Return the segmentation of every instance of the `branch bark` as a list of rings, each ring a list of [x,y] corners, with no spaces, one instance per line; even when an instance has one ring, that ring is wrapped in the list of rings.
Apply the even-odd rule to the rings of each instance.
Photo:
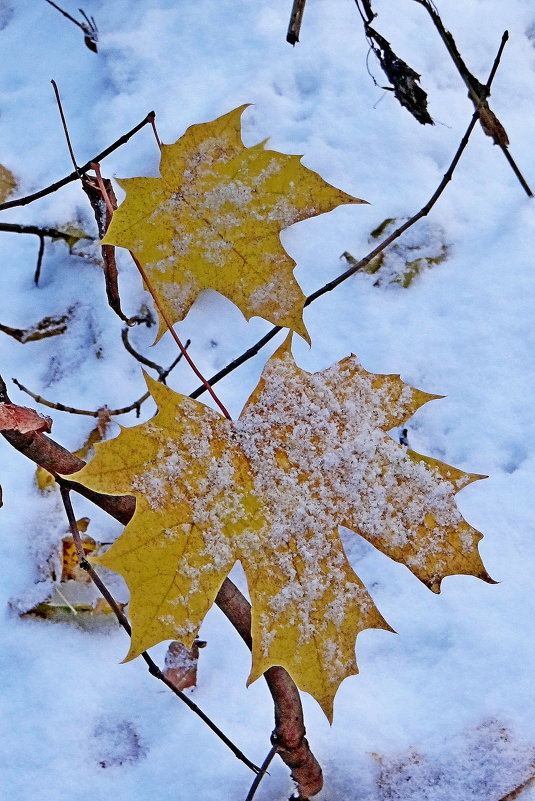
[[[321,790],[323,783],[321,768],[310,748],[305,736],[306,732],[304,724],[302,705],[297,687],[285,669],[274,665],[263,674],[275,704],[275,728],[271,736],[271,740],[281,758],[291,770],[291,775],[297,786],[300,801],[304,801]],[[229,579],[225,579],[216,598],[216,603],[232,623],[250,650],[252,648],[251,631],[251,606],[239,590]]]

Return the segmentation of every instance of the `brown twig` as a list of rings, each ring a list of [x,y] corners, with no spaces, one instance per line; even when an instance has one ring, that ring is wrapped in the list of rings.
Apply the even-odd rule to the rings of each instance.
[[[139,271],[145,285],[152,297],[156,306],[162,317],[172,337],[192,370],[198,378],[202,381],[204,389],[207,390],[226,418],[230,420],[231,416],[228,411],[214,391],[210,384],[201,373],[189,355],[173,327],[172,322],[168,316],[146,272],[134,253],[130,250],[130,254]]]
[[[476,108],[471,120],[451,162],[439,185],[428,201],[420,210],[380,243],[362,259],[357,261],[335,279],[329,282],[308,296],[303,304],[305,308],[323,295],[333,290],[364,267],[420,219],[428,215],[451,180],[458,163],[468,143],[469,138],[476,124],[480,110]],[[214,375],[208,380],[210,385],[214,385],[227,375],[252,358],[282,330],[282,326],[274,326],[260,339],[252,346]],[[488,94],[499,63],[505,42],[503,37],[495,59],[487,83],[484,88],[485,96]],[[191,393],[190,397],[197,398],[205,392],[205,386],[199,386]]]
[[[53,87],[67,145],[73,166],[79,177],[84,191],[88,197],[91,206],[93,210],[100,239],[104,237],[114,212],[117,207],[117,202],[110,179],[103,180],[98,162],[91,163],[91,169],[95,171],[96,178],[81,173],[76,161],[58,88],[56,83],[53,79],[51,82]],[[106,292],[109,306],[120,318],[124,322],[130,325],[130,319],[122,312],[118,283],[118,273],[115,256],[115,247],[104,243],[101,247],[105,280]]]
[[[131,625],[110,592],[87,559],[84,550],[70,498],[70,488],[59,478],[61,496],[68,520],[71,533],[81,567],[86,571],[112,609],[119,623],[129,636],[131,636]],[[261,770],[252,762],[242,752],[205,713],[168,679],[147,652],[143,651],[140,655],[148,666],[149,673],[161,681],[196,714],[200,717],[207,726],[218,736],[240,761],[244,762],[254,773],[259,774]]]
[[[58,88],[56,81],[52,78],[51,82],[53,89],[60,116],[65,137],[71,160],[75,170],[81,179],[81,174],[75,158],[66,121]]]
[[[428,12],[448,52],[467,88],[469,96],[479,113],[480,123],[485,133],[492,138],[495,144],[499,146],[527,195],[533,198],[533,193],[530,188],[508,149],[509,141],[505,129],[495,114],[488,105],[487,99],[489,92],[484,93],[484,88],[478,80],[468,69],[461,56],[451,33],[447,31],[436,9],[430,0],[414,0]],[[502,40],[503,46],[507,40],[508,34],[506,30]]]
[[[83,174],[90,170],[92,163],[101,161],[124,144],[146,125],[151,123],[155,115],[155,111],[150,111],[142,121],[129,131],[100,153],[91,159],[79,168],[79,172],[73,172],[56,182],[36,192],[21,198],[8,201],[0,204],[0,211],[14,207],[26,205],[55,192],[64,186],[79,179],[79,173]]]
[[[306,0],[294,0],[290,17],[290,20],[286,37],[286,41],[294,46],[298,42]]]

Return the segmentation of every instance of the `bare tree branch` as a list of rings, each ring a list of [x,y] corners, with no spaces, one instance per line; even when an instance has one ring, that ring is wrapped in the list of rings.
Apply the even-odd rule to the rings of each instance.
[[[91,169],[93,163],[101,161],[128,141],[133,136],[146,125],[151,123],[155,116],[155,112],[151,110],[141,122],[100,153],[81,166],[78,171],[74,171],[58,181],[36,192],[21,198],[8,201],[0,204],[0,211],[10,208],[27,205],[41,198],[53,193],[64,186],[79,179],[79,173],[84,174]]]
[[[509,140],[504,127],[494,112],[490,109],[487,98],[490,93],[478,80],[468,69],[460,54],[452,34],[446,29],[436,9],[430,0],[414,0],[419,4],[423,6],[430,16],[456,67],[468,90],[469,97],[479,111],[479,119],[484,132],[493,139],[494,143],[499,146],[527,195],[533,198],[533,194],[516,163],[508,150]],[[502,39],[502,50],[508,38],[507,30]]]

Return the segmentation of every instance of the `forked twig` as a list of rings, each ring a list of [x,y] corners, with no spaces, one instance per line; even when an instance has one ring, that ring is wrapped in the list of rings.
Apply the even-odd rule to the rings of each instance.
[[[261,765],[259,773],[255,777],[252,783],[246,798],[245,801],[252,801],[253,798],[262,780],[268,771],[266,771],[277,752],[277,748],[273,745],[272,747]]]
[[[38,237],[39,241],[39,247],[38,254],[34,276],[34,283],[37,285],[39,281],[45,245],[45,238],[58,239],[62,239],[68,243],[72,238],[72,235],[54,228],[12,223],[0,223],[0,232],[16,233],[34,235]],[[86,239],[92,239],[92,237],[87,236]]]
[[[155,116],[155,112],[151,110],[143,120],[100,153],[81,166],[78,171],[74,171],[58,181],[36,192],[24,197],[4,202],[0,204],[0,211],[10,208],[27,205],[39,199],[55,192],[64,186],[79,179],[79,173],[84,174],[90,170],[92,163],[101,161],[124,144],[146,125],[151,123]]]
[[[91,51],[97,53],[98,31],[94,18],[87,15],[83,9],[78,9],[86,22],[81,22],[77,20],[51,0],[45,0],[47,2],[82,30],[84,34],[84,42]]]
[[[131,636],[131,625],[110,592],[87,559],[83,547],[70,498],[70,488],[63,483],[62,478],[58,478],[62,500],[69,523],[70,530],[77,553],[80,565],[88,574],[95,585],[99,590],[112,609],[119,623],[129,636]],[[240,761],[244,762],[256,775],[262,770],[252,762],[242,752],[205,713],[168,679],[147,652],[143,651],[140,655],[148,666],[149,673],[161,681],[196,714],[201,718],[206,725],[221,739]]]
[[[422,218],[428,215],[451,180],[455,169],[467,145],[471,134],[479,117],[479,108],[476,108],[468,127],[448,168],[437,188],[429,200],[421,209],[359,261],[355,261],[350,267],[336,278],[308,296],[303,304],[305,308],[323,295],[331,291],[364,267],[409,228]],[[267,333],[252,346],[210,378],[209,384],[214,385],[247,361],[252,358],[282,330],[282,326],[273,326]],[[488,95],[493,80],[506,42],[506,37],[503,37],[486,84],[484,88],[484,98]],[[204,386],[199,386],[189,396],[196,399],[206,391]]]
[[[425,8],[432,20],[448,52],[467,88],[469,96],[476,108],[480,108],[480,122],[485,133],[493,139],[494,143],[499,146],[524,190],[529,197],[533,197],[533,193],[508,149],[509,141],[505,129],[487,103],[488,91],[484,93],[484,88],[477,79],[468,69],[461,56],[451,33],[447,31],[438,12],[430,0],[414,0]],[[503,37],[508,38],[507,30]]]
[[[205,379],[189,355],[173,327],[172,322],[168,316],[146,272],[134,253],[130,250],[130,254],[139,271],[144,283],[161,315],[172,337],[191,368],[195,374],[203,383],[204,390],[207,390],[226,418],[230,420],[231,416],[227,409],[211,387],[210,382]]]

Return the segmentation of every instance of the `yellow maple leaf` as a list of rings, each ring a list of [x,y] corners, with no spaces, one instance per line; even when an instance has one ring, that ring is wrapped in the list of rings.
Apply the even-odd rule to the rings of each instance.
[[[237,421],[227,420],[213,410],[148,378],[147,383],[160,411],[151,421],[122,431],[117,439],[96,445],[96,457],[74,478],[101,492],[132,493],[137,499],[135,515],[115,544],[97,562],[121,573],[130,588],[133,635],[128,658],[165,639],[180,639],[189,648],[226,575],[238,559],[247,577],[252,606],[253,660],[249,683],[274,664],[286,667],[300,688],[313,694],[331,720],[334,696],[343,678],[357,672],[354,649],[357,633],[368,627],[389,628],[347,560],[338,532],[339,524],[354,530],[387,555],[403,564],[436,593],[445,575],[471,574],[490,581],[476,549],[481,535],[464,520],[455,505],[455,492],[481,476],[468,474],[402,447],[386,433],[434,397],[404,384],[397,375],[375,375],[362,369],[354,355],[319,373],[307,373],[294,363],[288,338],[266,365],[262,377]]]
[[[103,243],[120,246],[133,251],[143,266],[168,317],[174,322],[182,320],[201,290],[215,289],[236,304],[247,319],[257,315],[283,327],[288,327],[309,340],[302,316],[305,297],[293,276],[295,263],[282,247],[279,234],[281,230],[297,222],[331,210],[340,204],[365,203],[326,183],[318,174],[300,164],[300,157],[265,149],[263,143],[246,148],[240,138],[240,119],[246,104],[210,122],[191,126],[175,144],[162,146],[160,178],[138,177],[117,181],[126,192],[126,199],[114,215]],[[158,339],[167,328],[161,319]]]

